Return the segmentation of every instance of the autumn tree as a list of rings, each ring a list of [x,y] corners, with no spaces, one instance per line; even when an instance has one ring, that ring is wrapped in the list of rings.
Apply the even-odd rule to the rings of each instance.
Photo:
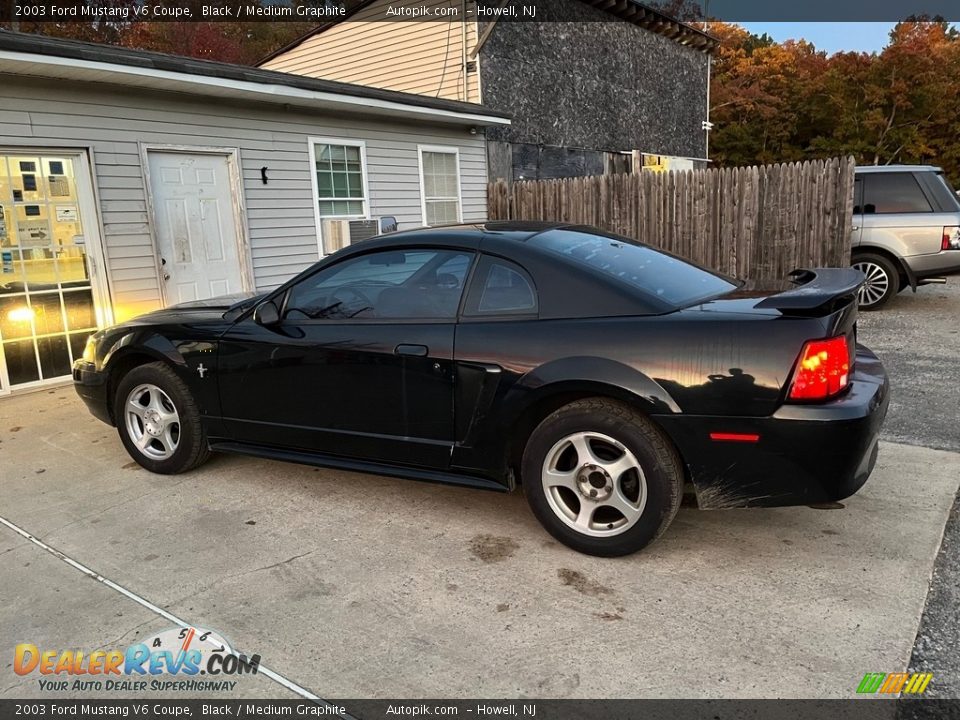
[[[710,31],[722,41],[715,57],[711,88],[711,120],[716,124],[711,139],[711,154],[719,164],[747,164],[786,161],[849,154],[866,164],[925,163],[942,165],[954,179],[960,175],[960,38],[948,23],[919,20],[899,23],[891,32],[889,43],[880,53],[839,53],[829,56],[803,41],[776,43],[733,25],[714,23]]]

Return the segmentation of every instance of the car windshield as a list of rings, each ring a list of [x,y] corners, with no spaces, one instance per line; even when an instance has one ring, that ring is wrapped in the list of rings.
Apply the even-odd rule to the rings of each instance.
[[[678,308],[692,305],[731,292],[739,287],[735,282],[677,257],[623,237],[568,229],[546,231],[533,237],[531,243],[623,282]]]

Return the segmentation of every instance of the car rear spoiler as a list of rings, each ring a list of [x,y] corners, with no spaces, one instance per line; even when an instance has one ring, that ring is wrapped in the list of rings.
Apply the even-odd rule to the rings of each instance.
[[[828,305],[834,305],[840,301],[844,303],[855,300],[856,293],[865,280],[865,276],[861,271],[851,268],[817,268],[815,269],[798,269],[791,272],[788,276],[791,282],[795,283],[798,287],[768,297],[759,302],[755,307],[775,309],[785,312],[812,311]]]

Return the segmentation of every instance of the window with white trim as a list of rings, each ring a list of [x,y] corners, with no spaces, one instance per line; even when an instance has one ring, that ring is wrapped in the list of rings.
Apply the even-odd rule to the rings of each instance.
[[[334,142],[315,142],[314,147],[317,199],[320,217],[366,217],[366,196],[365,167],[362,144]]]
[[[421,182],[424,224],[430,226],[461,222],[461,200],[458,151],[454,148],[420,148]]]

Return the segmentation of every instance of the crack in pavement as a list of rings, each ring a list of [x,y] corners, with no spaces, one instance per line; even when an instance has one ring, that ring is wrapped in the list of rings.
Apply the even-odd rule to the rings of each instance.
[[[144,626],[156,621],[156,618],[152,617],[128,629],[113,640],[98,646],[96,649],[101,650],[111,646],[114,646],[120,642],[123,638]]]
[[[103,515],[107,512],[139,500],[149,498],[159,493],[171,490],[191,480],[189,476],[169,485],[151,491],[141,495],[138,495],[108,506],[100,508],[95,512],[84,516],[60,526],[53,528],[48,531],[48,535],[55,535],[73,526]]]

